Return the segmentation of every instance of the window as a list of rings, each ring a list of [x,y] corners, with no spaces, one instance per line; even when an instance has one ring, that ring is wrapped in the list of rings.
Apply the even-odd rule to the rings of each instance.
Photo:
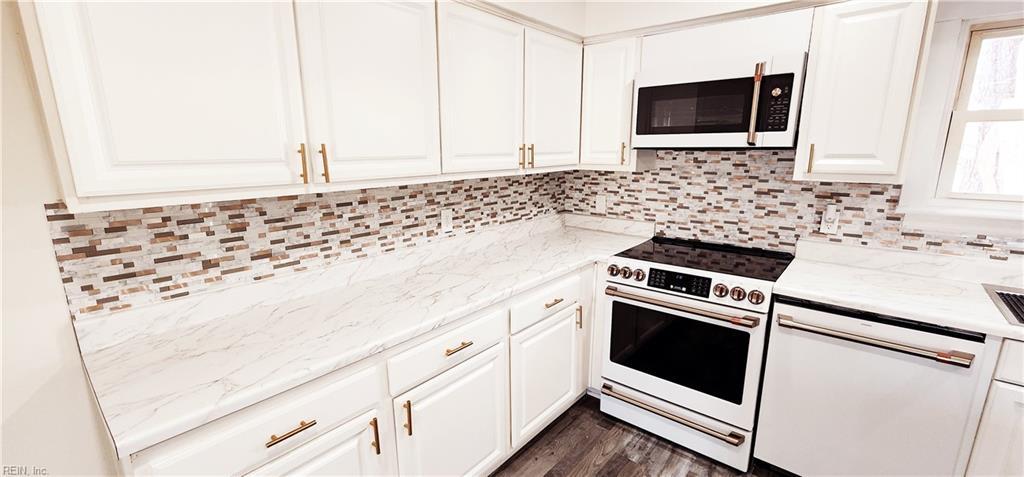
[[[974,27],[970,33],[967,55],[951,119],[936,192],[938,197],[1006,201],[1024,201],[1024,25],[1018,21],[993,25],[981,25]]]

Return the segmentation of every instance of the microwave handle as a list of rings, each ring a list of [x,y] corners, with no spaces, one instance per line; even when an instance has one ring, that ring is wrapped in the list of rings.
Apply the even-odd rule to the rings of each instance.
[[[766,62],[760,62],[755,65],[753,95],[746,142],[751,146],[756,146],[756,124],[758,112],[758,105],[760,98],[760,94],[762,78],[766,67]]]

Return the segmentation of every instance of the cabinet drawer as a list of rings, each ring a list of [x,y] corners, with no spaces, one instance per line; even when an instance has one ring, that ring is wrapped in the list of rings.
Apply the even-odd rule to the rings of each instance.
[[[513,299],[511,307],[511,333],[514,334],[561,310],[568,308],[579,301],[581,281],[579,274],[574,274],[544,285],[533,291],[519,298]]]
[[[468,359],[501,340],[507,333],[507,311],[504,308],[473,318],[471,322],[406,351],[388,360],[389,387],[392,395],[397,395],[417,383]]]
[[[185,474],[225,475],[244,472],[288,452],[354,417],[377,407],[382,399],[382,370],[380,365],[354,372],[341,372],[323,377],[219,419],[132,455],[133,472],[138,475]]]
[[[996,369],[995,379],[1022,385],[1024,385],[1024,342],[1006,339],[1003,343],[1002,349]]]

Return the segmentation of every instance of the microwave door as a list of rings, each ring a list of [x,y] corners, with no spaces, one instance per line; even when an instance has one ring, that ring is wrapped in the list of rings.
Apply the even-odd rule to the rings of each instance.
[[[636,131],[637,136],[691,135],[733,133],[746,133],[749,129],[753,99],[754,77],[735,78],[688,83],[643,87],[638,89]]]

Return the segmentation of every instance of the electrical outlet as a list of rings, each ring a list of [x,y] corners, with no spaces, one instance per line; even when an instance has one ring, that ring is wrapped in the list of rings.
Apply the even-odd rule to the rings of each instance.
[[[595,201],[595,205],[596,213],[602,215],[607,213],[607,196],[603,195],[598,195]]]
[[[828,204],[825,211],[822,216],[819,231],[824,234],[834,235],[838,233],[839,219],[839,214],[837,204]]]
[[[441,233],[449,233],[453,231],[453,209],[442,209],[440,213],[441,227]]]

